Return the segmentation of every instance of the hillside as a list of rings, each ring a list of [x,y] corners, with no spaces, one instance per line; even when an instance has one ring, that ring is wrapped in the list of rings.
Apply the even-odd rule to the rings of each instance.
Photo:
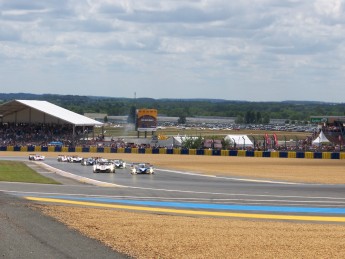
[[[61,95],[49,94],[11,93],[0,93],[0,104],[14,99],[41,100],[45,100],[80,114],[89,113],[105,113],[109,115],[128,115],[131,109],[136,108],[150,108],[157,109],[159,113],[168,116],[186,117],[205,116],[236,117],[240,123],[263,123],[269,119],[284,119],[292,121],[308,121],[311,116],[345,116],[345,103],[334,103],[307,101],[260,102],[255,102],[217,99],[177,99],[129,98],[94,96]]]

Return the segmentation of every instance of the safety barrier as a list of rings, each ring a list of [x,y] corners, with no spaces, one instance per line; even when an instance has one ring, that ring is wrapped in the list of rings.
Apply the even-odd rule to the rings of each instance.
[[[0,146],[0,152],[12,151],[17,152],[49,152],[70,153],[74,152],[85,153],[117,153],[140,154],[159,154],[186,155],[225,156],[248,157],[277,158],[293,158],[316,159],[345,159],[345,152],[313,152],[291,151],[258,151],[236,150],[223,150],[201,149],[187,149],[175,148],[171,149],[161,148],[123,148],[103,147],[89,146],[91,147],[76,146],[78,147],[54,146]]]

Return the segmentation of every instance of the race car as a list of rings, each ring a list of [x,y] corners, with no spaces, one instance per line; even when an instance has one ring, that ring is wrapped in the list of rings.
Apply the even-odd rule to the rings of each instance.
[[[37,154],[29,154],[29,160],[39,161],[43,161],[45,158],[45,156]]]
[[[132,164],[131,169],[131,174],[154,174],[154,170],[153,165],[152,165],[148,163],[139,163],[137,164]]]
[[[115,173],[115,164],[110,161],[101,161],[103,162],[99,162],[93,165],[93,173],[98,173],[102,172]]]
[[[126,168],[126,162],[121,159],[114,159],[113,162],[116,168]]]
[[[68,162],[68,157],[65,155],[60,155],[57,157],[57,161],[60,162]]]
[[[83,158],[78,156],[68,156],[67,158],[68,162],[73,163],[80,163]]]
[[[98,158],[95,158],[95,164],[98,163],[105,162],[109,162],[109,160],[105,158],[100,157],[96,157]]]
[[[92,157],[88,158],[83,158],[81,161],[81,165],[87,166],[90,165],[94,165],[96,163],[96,159]]]

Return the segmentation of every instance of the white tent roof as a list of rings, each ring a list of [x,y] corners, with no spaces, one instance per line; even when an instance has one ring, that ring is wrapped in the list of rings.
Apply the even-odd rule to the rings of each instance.
[[[230,141],[231,145],[232,144],[236,143],[236,145],[241,146],[245,145],[243,146],[247,146],[245,147],[251,146],[252,148],[253,144],[252,142],[247,135],[241,135],[237,134],[235,135],[227,135],[225,138],[225,140]]]
[[[181,146],[183,142],[187,140],[188,139],[196,139],[199,137],[183,136],[177,135],[179,136],[173,136],[172,138],[174,146]]]
[[[46,101],[30,100],[15,100],[2,104],[0,107],[0,122],[11,122],[34,123],[45,123],[68,124],[72,124],[76,126],[88,126],[103,125],[103,123],[97,121],[55,105]]]
[[[323,132],[322,130],[319,134],[319,135],[316,139],[312,141],[312,144],[319,144],[326,143],[330,143],[330,142],[327,138]]]

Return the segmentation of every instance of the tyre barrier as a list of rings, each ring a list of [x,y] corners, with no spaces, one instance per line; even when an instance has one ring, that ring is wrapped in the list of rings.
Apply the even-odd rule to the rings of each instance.
[[[93,146],[89,147],[76,146],[78,147],[52,146],[0,146],[0,152],[14,151],[15,152],[47,152],[70,153],[76,152],[89,153],[111,153],[144,154],[152,154],[187,155],[224,156],[251,157],[274,158],[292,158],[315,159],[345,159],[345,152],[318,152],[286,151],[257,151],[235,150],[223,150],[201,149],[187,149],[175,148],[171,149],[161,148],[124,148],[102,147],[97,147]]]

